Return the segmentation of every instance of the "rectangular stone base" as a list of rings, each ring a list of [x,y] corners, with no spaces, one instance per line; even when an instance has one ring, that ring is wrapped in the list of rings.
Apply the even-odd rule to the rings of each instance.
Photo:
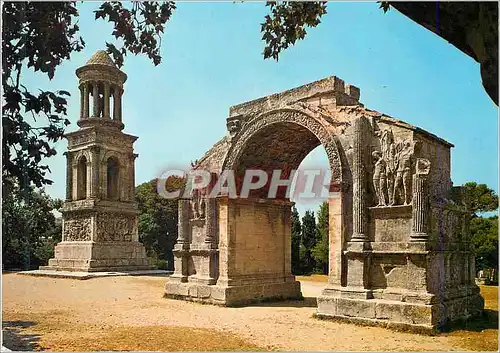
[[[258,284],[235,286],[207,285],[198,283],[178,282],[173,279],[169,279],[165,286],[165,297],[169,298],[186,300],[226,306],[239,306],[257,302],[276,300],[299,299],[303,299],[300,288],[300,282],[296,281],[267,284]]]
[[[173,271],[161,270],[146,270],[132,271],[110,272],[80,272],[74,271],[52,270],[41,269],[39,270],[35,270],[18,272],[19,275],[32,276],[42,277],[61,278],[84,280],[95,278],[107,277],[128,276],[166,276],[170,275]]]
[[[41,266],[39,270],[60,271],[93,272],[108,272],[131,271],[150,270],[156,268],[149,263],[143,244],[136,242],[110,242],[106,243],[88,242],[61,242],[55,248],[55,257],[49,260],[48,266]]]
[[[395,300],[350,298],[352,290],[332,290],[327,288],[317,300],[318,304],[317,317],[322,318],[329,318],[344,321],[369,325],[373,325],[428,334],[433,334],[451,322],[470,318],[481,314],[484,306],[484,299],[477,293],[473,293],[440,302],[433,296],[429,297],[426,293],[422,293],[420,302],[407,302]]]

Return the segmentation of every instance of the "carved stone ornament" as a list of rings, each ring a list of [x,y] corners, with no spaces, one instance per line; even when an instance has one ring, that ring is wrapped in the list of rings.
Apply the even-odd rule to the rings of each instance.
[[[205,217],[205,210],[206,204],[205,200],[202,196],[200,190],[196,189],[194,190],[193,191],[192,196],[190,202],[192,214],[192,219],[204,219]]]
[[[241,120],[241,116],[233,116],[228,118],[227,117],[226,123],[227,129],[229,132],[231,136],[233,136],[237,134],[241,129],[241,124],[242,126]]]
[[[99,241],[131,241],[134,233],[135,227],[135,220],[134,216],[128,216],[110,213],[99,215],[100,222],[99,223]]]
[[[342,170],[340,156],[335,138],[317,119],[306,112],[298,109],[290,109],[284,108],[267,112],[257,116],[246,123],[245,123],[237,137],[236,142],[232,145],[230,150],[223,165],[223,169],[234,169],[241,153],[242,153],[248,140],[252,138],[259,130],[271,124],[291,122],[303,126],[314,134],[325,148],[329,161],[332,177],[332,183],[342,185]]]
[[[91,241],[91,220],[89,216],[76,215],[64,221],[64,241]]]
[[[409,205],[412,200],[412,191],[411,187],[412,179],[412,171],[413,157],[415,149],[415,142],[407,140],[394,141],[392,130],[383,130],[375,132],[380,141],[381,151],[375,151],[371,154],[374,158],[373,183],[377,199],[377,206]]]

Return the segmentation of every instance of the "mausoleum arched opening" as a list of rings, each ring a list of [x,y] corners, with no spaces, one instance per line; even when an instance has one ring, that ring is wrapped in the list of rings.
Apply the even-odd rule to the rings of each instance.
[[[234,168],[238,195],[240,195],[245,177],[245,171],[252,170],[264,171],[267,176],[267,182],[263,187],[249,192],[248,198],[266,198],[286,200],[295,198],[309,187],[306,183],[306,174],[298,171],[300,164],[308,154],[316,148],[323,148],[317,136],[304,126],[293,122],[278,122],[267,125],[255,132],[246,142],[239,155]],[[318,183],[322,176],[318,176],[314,181],[313,190],[320,191]],[[280,180],[277,187],[271,186],[273,179]],[[286,180],[291,181],[288,186],[284,181]],[[257,176],[251,182],[257,182]],[[325,169],[329,169],[328,162]]]
[[[78,201],[79,200],[87,198],[87,172],[88,174],[87,168],[89,168],[89,163],[85,155],[83,155],[78,159],[77,166],[77,193],[76,197]]]
[[[120,191],[119,185],[120,175],[120,164],[117,158],[112,156],[107,159],[106,164],[107,198],[110,200],[120,200],[119,190]]]

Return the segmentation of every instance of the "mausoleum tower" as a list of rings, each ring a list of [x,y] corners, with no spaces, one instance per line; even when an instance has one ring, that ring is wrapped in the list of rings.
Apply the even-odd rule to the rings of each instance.
[[[77,123],[79,130],[65,134],[68,141],[67,162],[66,199],[62,212],[63,216],[63,227],[62,242],[55,247],[55,258],[49,260],[49,265],[43,268],[70,271],[103,271],[140,270],[150,268],[143,245],[138,242],[138,210],[134,200],[135,171],[134,166],[137,155],[132,148],[137,137],[123,133],[124,125],[122,121],[122,106],[123,86],[128,76],[119,69],[105,51],[97,51],[86,64],[75,71],[79,79],[80,99],[80,117]]]

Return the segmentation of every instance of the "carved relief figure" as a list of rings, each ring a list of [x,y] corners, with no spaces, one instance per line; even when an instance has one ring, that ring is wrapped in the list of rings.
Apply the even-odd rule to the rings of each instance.
[[[132,241],[132,234],[134,230],[134,221],[133,217],[127,217],[120,215],[115,215],[108,213],[109,214],[104,214],[102,218],[100,218],[100,222],[99,226],[101,235],[99,241]]]
[[[227,119],[227,123],[226,125],[228,130],[230,134],[230,136],[234,136],[235,135],[240,131],[241,127],[241,121],[239,116],[235,116],[237,117],[230,117]]]
[[[74,218],[68,219],[64,221],[64,234],[65,232],[64,241],[86,241],[90,240],[91,229],[90,228],[91,222],[90,218],[81,217],[75,216]]]
[[[99,94],[97,97],[98,101],[98,117],[103,117],[104,115],[104,98],[103,94]]]
[[[378,200],[377,206],[382,206],[387,205],[386,200],[386,194],[390,206],[401,204],[407,205],[411,203],[412,194],[411,189],[411,168],[413,161],[413,157],[415,144],[410,141],[401,141],[395,142],[392,130],[383,130],[375,133],[379,138],[382,152],[376,151],[372,154],[376,159],[374,169],[373,181]],[[381,178],[381,173],[384,169],[384,179]]]
[[[393,204],[399,201],[398,196],[401,200],[400,201],[407,205],[411,202],[411,165],[413,153],[413,144],[409,141],[399,142],[397,147],[396,162],[397,169],[396,170],[396,175],[394,185],[393,197],[392,198]]]
[[[386,167],[387,190],[386,190],[389,200],[388,200],[391,205],[394,203],[393,197],[394,181],[394,177],[396,170],[395,161],[395,157],[394,138],[391,130],[384,130],[376,134],[380,137],[382,157],[385,162]]]
[[[192,218],[194,219],[198,219],[205,218],[205,201],[200,190],[196,189],[197,190],[193,190],[191,200]]]
[[[376,159],[375,166],[373,176],[373,183],[376,194],[378,201],[377,206],[386,206],[386,194],[387,188],[386,167],[386,163],[382,157],[381,152],[377,151],[373,151],[372,156]]]

